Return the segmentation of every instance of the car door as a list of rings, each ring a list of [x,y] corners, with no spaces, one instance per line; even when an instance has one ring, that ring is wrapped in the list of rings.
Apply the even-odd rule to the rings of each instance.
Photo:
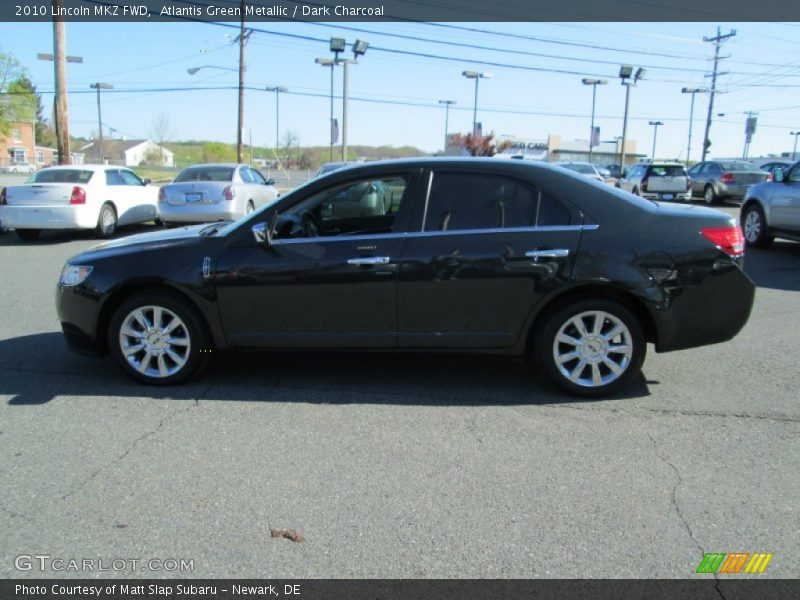
[[[691,180],[692,195],[695,196],[702,195],[705,183],[702,178],[704,169],[708,163],[700,163],[690,168],[689,173]]]
[[[117,168],[109,168],[105,170],[105,184],[106,182],[105,196],[99,200],[98,210],[104,201],[110,201],[114,204],[117,214],[118,224],[123,225],[135,222],[135,208],[136,204],[131,187],[127,185],[121,174],[121,169]]]
[[[565,204],[527,181],[493,172],[438,169],[426,173],[427,198],[420,205],[403,247],[398,286],[399,346],[410,348],[508,348],[516,343],[533,306],[541,296],[567,280],[578,248],[581,232],[580,217]]]
[[[773,183],[769,223],[771,227],[793,231],[800,232],[800,163],[784,175],[784,180],[779,183]]]
[[[259,207],[273,202],[277,196],[277,193],[274,187],[267,184],[267,181],[259,171],[255,169],[250,169],[251,175],[252,178],[256,187],[256,195],[258,199],[257,207]]]
[[[157,198],[155,189],[147,186],[136,174],[127,169],[119,169],[119,176],[127,187],[126,192],[130,202],[130,205],[123,223],[137,223],[155,219],[157,216],[156,204]]]
[[[366,178],[359,176],[325,186],[317,186],[300,198],[292,197],[248,220],[220,256],[215,276],[221,318],[230,345],[245,347],[323,348],[354,347],[395,348],[397,344],[397,275],[404,235],[414,196],[417,177],[413,172],[394,171]],[[377,212],[361,192],[374,180],[400,190],[396,210]],[[276,221],[271,243],[258,243],[251,232],[252,225],[269,226],[274,213]]]

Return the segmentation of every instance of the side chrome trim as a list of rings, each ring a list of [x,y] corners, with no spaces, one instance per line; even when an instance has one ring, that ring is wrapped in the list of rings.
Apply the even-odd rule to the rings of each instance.
[[[285,245],[305,243],[318,243],[341,242],[362,241],[388,239],[413,238],[440,236],[471,235],[480,234],[503,234],[549,232],[583,231],[598,230],[599,224],[582,225],[548,226],[531,227],[478,229],[466,229],[462,230],[396,233],[392,233],[373,235],[348,235],[311,238],[296,238],[281,240],[273,240],[272,245]]]

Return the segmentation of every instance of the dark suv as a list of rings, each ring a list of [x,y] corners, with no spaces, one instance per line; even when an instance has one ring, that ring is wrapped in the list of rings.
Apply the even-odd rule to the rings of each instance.
[[[66,339],[75,350],[113,355],[126,373],[145,383],[164,384],[184,380],[208,362],[211,348],[355,349],[377,351],[457,351],[521,356],[531,354],[547,376],[566,391],[584,395],[610,394],[638,375],[649,341],[661,352],[729,340],[744,326],[751,309],[755,289],[741,268],[743,245],[741,231],[731,216],[706,208],[652,203],[569,171],[537,162],[466,158],[389,161],[344,169],[312,181],[241,220],[140,235],[103,244],[71,258],[64,267],[57,293],[58,312]]]

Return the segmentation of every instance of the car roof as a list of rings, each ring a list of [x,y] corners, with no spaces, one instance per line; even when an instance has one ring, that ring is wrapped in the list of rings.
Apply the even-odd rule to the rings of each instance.
[[[184,170],[188,169],[201,168],[208,168],[206,167],[218,168],[222,167],[227,168],[234,168],[238,167],[249,166],[249,165],[237,163],[200,163],[191,165],[184,168]]]
[[[43,167],[41,170],[86,170],[97,171],[112,168],[131,170],[130,168],[124,166],[116,165],[81,164],[79,165],[55,165]]]

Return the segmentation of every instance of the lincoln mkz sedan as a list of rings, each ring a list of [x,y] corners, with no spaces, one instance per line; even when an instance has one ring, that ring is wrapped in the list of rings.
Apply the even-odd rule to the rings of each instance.
[[[564,169],[531,161],[465,158],[461,159],[414,159],[371,163],[338,171],[307,183],[268,206],[235,221],[132,236],[99,245],[68,260],[57,288],[57,310],[68,344],[78,351],[112,355],[127,374],[150,385],[176,383],[198,372],[208,362],[211,349],[243,348],[466,352],[534,357],[541,371],[561,388],[576,395],[601,396],[622,388],[640,373],[648,341],[660,353],[731,340],[747,322],[755,288],[742,269],[744,239],[735,219],[711,208],[652,202]]]

